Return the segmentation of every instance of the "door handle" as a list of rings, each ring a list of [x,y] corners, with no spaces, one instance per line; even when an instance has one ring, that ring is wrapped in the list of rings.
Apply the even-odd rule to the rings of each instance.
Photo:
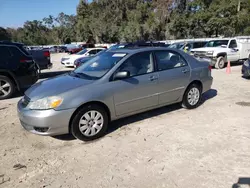
[[[190,71],[188,69],[184,69],[183,68],[182,73],[188,73]]]
[[[154,81],[159,79],[155,76],[150,76],[149,79],[150,81]]]

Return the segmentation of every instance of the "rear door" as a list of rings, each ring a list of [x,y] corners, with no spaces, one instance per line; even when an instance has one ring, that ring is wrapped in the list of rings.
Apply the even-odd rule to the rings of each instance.
[[[164,104],[173,103],[177,101],[181,98],[183,94],[185,89],[189,83],[190,73],[190,68],[188,64],[184,58],[178,53],[174,51],[168,50],[164,50],[160,51],[155,51],[155,56],[157,64],[158,72],[159,76],[158,87],[159,99],[159,103],[160,105]]]

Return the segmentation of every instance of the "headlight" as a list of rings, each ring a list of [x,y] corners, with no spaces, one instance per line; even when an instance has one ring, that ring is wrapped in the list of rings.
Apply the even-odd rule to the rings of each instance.
[[[214,51],[209,51],[208,50],[207,55],[213,55]]]
[[[53,96],[52,97],[48,97],[41,99],[29,103],[28,108],[34,110],[44,110],[53,109],[59,107],[62,103],[63,99],[61,97]]]
[[[245,61],[244,64],[246,67],[249,67],[249,61]]]
[[[71,58],[62,58],[62,61],[69,60]]]

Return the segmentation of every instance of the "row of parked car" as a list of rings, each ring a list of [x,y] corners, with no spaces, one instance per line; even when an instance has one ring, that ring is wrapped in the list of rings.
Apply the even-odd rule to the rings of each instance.
[[[234,38],[229,38],[217,39],[206,41],[207,40],[201,41],[203,40],[195,41],[186,41],[178,42],[171,44],[166,44],[161,42],[149,43],[127,43],[117,44],[109,48],[108,50],[125,48],[144,47],[154,46],[157,47],[165,47],[177,49],[182,50],[193,55],[198,58],[205,60],[209,62],[211,66],[213,66],[218,69],[224,68],[227,62],[236,63],[243,61],[250,58],[250,37],[238,37]],[[91,59],[97,55],[101,51],[107,49],[99,48],[87,48],[73,55],[69,55],[62,58],[61,63],[62,64],[67,67],[77,67]]]

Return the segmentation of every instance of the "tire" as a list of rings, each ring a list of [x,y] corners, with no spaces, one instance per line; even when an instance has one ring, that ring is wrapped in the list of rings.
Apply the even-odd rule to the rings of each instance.
[[[185,92],[184,97],[183,95],[182,107],[188,109],[194,109],[198,107],[200,103],[202,97],[202,93],[201,88],[200,86],[196,84],[193,84],[189,86]],[[191,102],[192,100],[190,97],[194,96],[193,100],[193,103]],[[196,98],[195,96],[196,94],[197,96]],[[192,94],[193,92],[193,95]]]
[[[225,61],[224,57],[221,56],[217,58],[217,63],[216,61],[215,68],[218,69],[223,69],[225,66]]]
[[[0,100],[11,98],[13,94],[14,94],[16,89],[14,84],[12,80],[9,77],[0,75]]]
[[[94,140],[101,137],[105,135],[108,126],[109,120],[107,113],[101,106],[93,104],[85,106],[73,117],[73,119],[71,125],[70,130],[73,136],[78,139],[84,141],[89,141]],[[81,126],[82,130],[79,130]],[[95,134],[91,135],[93,134],[95,130]],[[90,116],[94,115],[93,116],[93,117]]]

